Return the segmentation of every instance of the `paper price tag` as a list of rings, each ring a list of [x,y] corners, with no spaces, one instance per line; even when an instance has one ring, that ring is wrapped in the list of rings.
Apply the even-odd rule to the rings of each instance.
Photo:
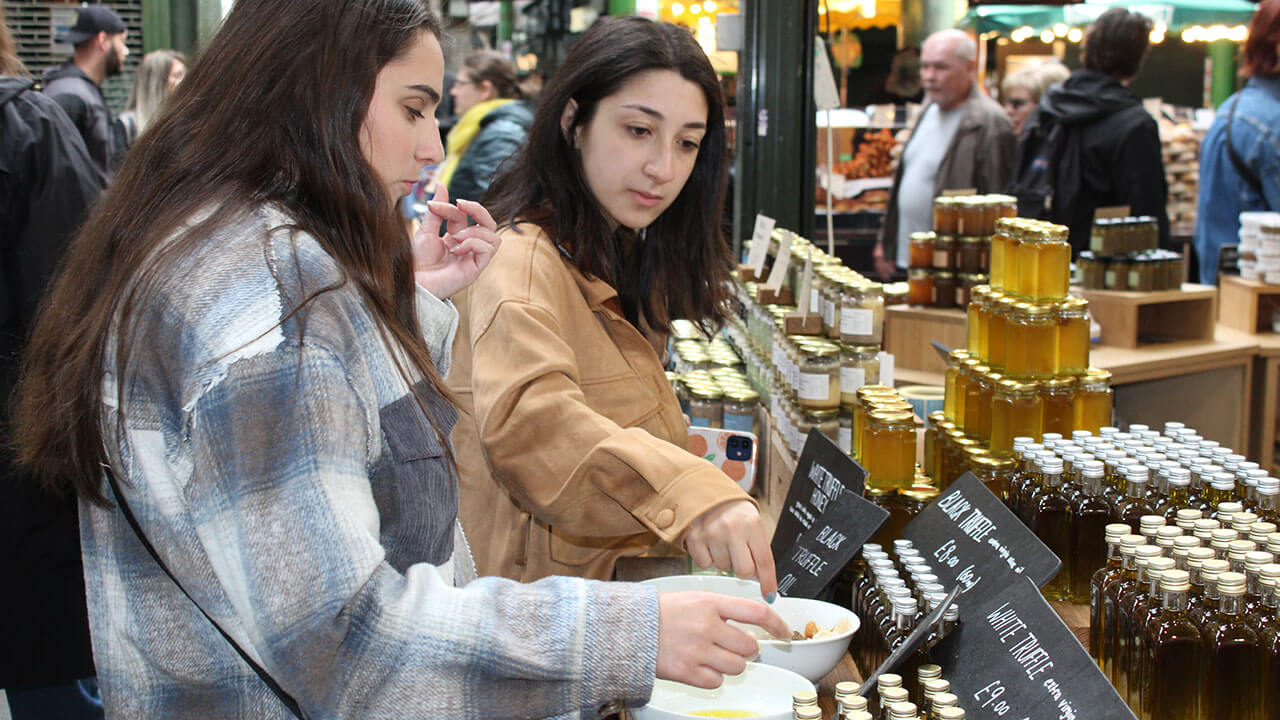
[[[771,236],[775,223],[773,219],[758,213],[756,217],[752,238],[752,243],[747,264],[752,269],[754,278],[759,278],[762,274],[767,257]]]
[[[779,252],[775,258],[773,266],[765,286],[775,291],[780,289],[783,281],[786,277],[790,263],[793,233],[785,230],[779,244]]]
[[[801,315],[806,315],[813,309],[812,284],[813,264],[811,255],[806,257],[804,268],[802,275],[802,281],[800,291],[796,296],[799,304],[798,310]]]

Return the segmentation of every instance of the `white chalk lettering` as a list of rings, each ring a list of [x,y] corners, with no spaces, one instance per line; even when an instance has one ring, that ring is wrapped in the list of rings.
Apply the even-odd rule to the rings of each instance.
[[[821,489],[814,489],[810,498],[810,502],[819,513],[825,512],[826,507],[829,500],[828,496],[823,493]]]
[[[802,547],[797,547],[793,555],[792,560],[801,568],[809,572],[816,577],[825,569],[828,563],[820,556]]]
[[[939,507],[950,519],[954,521],[967,510],[971,507],[971,504],[966,500],[961,492],[955,492],[939,501]]]
[[[837,550],[843,542],[847,539],[845,535],[833,529],[829,526],[825,526],[819,533],[817,537],[818,542],[833,550]]]
[[[959,523],[959,528],[976,541],[981,542],[985,539],[985,536],[995,528],[995,523],[988,518],[978,508],[973,508],[969,516],[963,521]]]
[[[1013,657],[1023,668],[1029,679],[1035,679],[1037,675],[1055,666],[1048,652],[1042,647],[1034,633],[1028,633],[1027,637],[1016,644],[1011,648],[1010,652]]]
[[[955,567],[959,559],[955,554],[956,542],[954,539],[949,539],[933,553],[935,558],[942,564],[948,567]]]
[[[1009,638],[1015,634],[1027,629],[1026,624],[1020,620],[1015,609],[1009,608],[1009,603],[1005,603],[988,614],[987,620],[992,628],[998,635],[1002,644],[1006,644]]]

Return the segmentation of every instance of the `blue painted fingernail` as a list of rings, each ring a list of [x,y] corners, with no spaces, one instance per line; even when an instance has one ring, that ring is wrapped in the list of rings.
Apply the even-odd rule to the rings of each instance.
[[[766,594],[765,598],[767,603],[772,604],[776,601],[777,594],[773,592],[769,592],[771,593]]]

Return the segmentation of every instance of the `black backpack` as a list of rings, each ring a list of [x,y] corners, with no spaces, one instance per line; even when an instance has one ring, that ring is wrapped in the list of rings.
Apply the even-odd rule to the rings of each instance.
[[[1008,194],[1018,198],[1018,216],[1046,220],[1050,220],[1063,213],[1055,212],[1057,208],[1070,208],[1076,199],[1081,180],[1078,146],[1078,133],[1059,123],[1044,118],[1038,109],[1028,121],[1029,125],[1024,132],[1015,153],[1013,177],[1007,189]]]

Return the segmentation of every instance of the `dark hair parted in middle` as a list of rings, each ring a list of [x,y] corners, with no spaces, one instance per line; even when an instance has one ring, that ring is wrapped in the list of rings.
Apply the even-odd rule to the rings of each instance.
[[[490,82],[498,98],[520,98],[522,94],[518,85],[516,68],[506,57],[494,51],[487,50],[477,52],[467,57],[463,62],[471,81],[477,83]]]
[[[1144,15],[1114,6],[1104,12],[1088,27],[1084,42],[1082,62],[1085,68],[1122,80],[1134,77],[1138,74],[1145,54],[1149,46],[1152,21]]]
[[[688,32],[676,26],[636,17],[605,17],[596,22],[581,38],[543,90],[526,144],[485,195],[485,203],[500,224],[528,221],[541,227],[570,257],[580,271],[608,282],[617,290],[624,312],[633,322],[642,319],[653,327],[664,327],[671,318],[685,318],[708,325],[718,324],[724,314],[731,255],[720,229],[726,182],[726,139],[722,90],[707,57]],[[670,207],[631,243],[628,239],[634,229],[612,229],[587,184],[580,156],[571,142],[575,129],[589,125],[601,100],[613,94],[638,73],[655,70],[670,70],[701,88],[708,108],[705,132],[691,174]],[[568,132],[561,129],[561,113],[572,99],[578,105]]]

